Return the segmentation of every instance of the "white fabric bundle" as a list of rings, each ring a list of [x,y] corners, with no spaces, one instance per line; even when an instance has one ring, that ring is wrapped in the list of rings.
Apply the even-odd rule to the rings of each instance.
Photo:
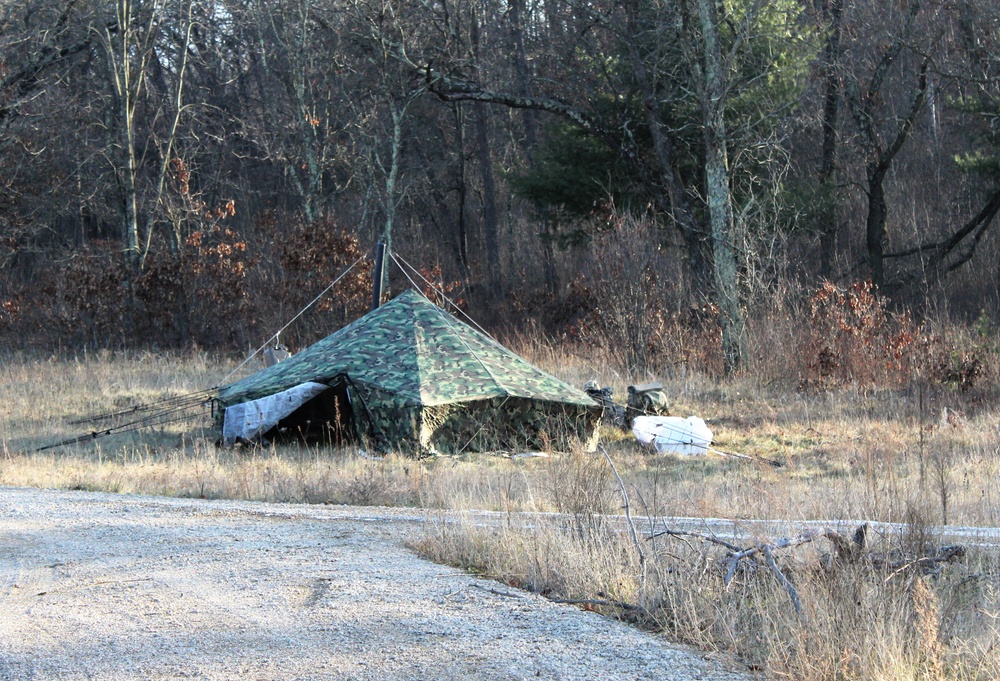
[[[653,447],[658,453],[672,453],[684,455],[704,455],[713,439],[713,433],[701,418],[691,416],[686,418],[662,416],[644,416],[634,418],[632,430],[638,441],[645,446]]]

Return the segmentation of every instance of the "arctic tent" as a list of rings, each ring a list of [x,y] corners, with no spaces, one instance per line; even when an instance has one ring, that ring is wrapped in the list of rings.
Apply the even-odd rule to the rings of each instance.
[[[417,453],[562,448],[577,440],[592,449],[596,444],[601,407],[583,392],[541,370],[477,330],[455,318],[412,289],[284,361],[219,390],[218,403],[223,410],[224,440],[267,438],[282,432],[300,434],[322,432],[332,439],[363,438],[380,449]]]

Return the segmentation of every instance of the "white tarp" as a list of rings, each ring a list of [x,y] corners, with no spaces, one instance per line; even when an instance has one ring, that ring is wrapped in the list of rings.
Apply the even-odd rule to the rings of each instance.
[[[644,415],[634,418],[632,430],[638,441],[645,446],[650,446],[660,453],[672,453],[684,455],[701,455],[706,453],[714,435],[702,419],[692,416],[688,418]]]
[[[269,430],[315,396],[328,389],[327,385],[311,382],[307,382],[278,393],[255,400],[230,406],[225,411],[223,429],[223,440],[228,444],[235,442],[238,438],[250,440]]]

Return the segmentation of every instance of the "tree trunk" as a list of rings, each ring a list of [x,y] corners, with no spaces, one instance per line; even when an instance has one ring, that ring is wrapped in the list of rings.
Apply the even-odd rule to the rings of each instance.
[[[931,60],[931,55],[924,55],[919,71],[915,92],[906,116],[892,115],[892,126],[895,130],[891,143],[887,145],[882,141],[887,132],[880,131],[875,116],[878,105],[886,99],[883,91],[886,76],[909,40],[913,22],[921,10],[921,2],[914,2],[908,9],[904,24],[895,40],[883,50],[872,71],[865,93],[862,95],[855,80],[846,80],[844,95],[856,122],[863,151],[869,159],[866,169],[868,196],[868,208],[866,222],[866,235],[867,263],[873,284],[878,288],[884,288],[885,282],[884,266],[886,238],[887,205],[883,183],[895,157],[904,145],[923,106],[928,86],[927,75]]]
[[[126,264],[131,277],[137,276],[140,264],[140,252],[138,226],[136,181],[137,167],[135,151],[134,122],[130,98],[127,94],[121,98],[120,113],[122,117],[121,136],[125,166],[122,176],[122,196],[123,202],[122,225]]]
[[[385,181],[385,199],[384,203],[385,219],[383,233],[387,255],[392,252],[392,241],[397,203],[398,182],[402,148],[402,129],[406,105],[393,101],[390,95],[389,105],[392,122],[392,135],[390,153],[390,168]],[[385,267],[383,271],[382,292],[383,298],[389,295],[389,267]]]
[[[477,107],[475,121],[477,145],[479,158],[482,199],[482,226],[484,235],[485,255],[485,266],[487,274],[487,283],[491,291],[500,294],[504,283],[501,274],[499,247],[499,228],[496,203],[496,191],[493,172],[493,163],[489,141],[487,111],[483,104]]]
[[[884,270],[884,254],[886,239],[887,205],[884,189],[884,181],[887,168],[886,164],[870,164],[867,169],[868,191],[868,211],[866,223],[866,244],[868,256],[868,261],[872,282],[876,288],[882,289],[885,283]]]
[[[824,0],[823,9],[829,32],[824,50],[825,86],[822,128],[823,133],[820,174],[819,178],[824,201],[819,227],[820,237],[820,263],[821,275],[828,279],[833,276],[838,232],[836,204],[833,198],[833,188],[836,166],[837,123],[840,97],[840,83],[838,69],[840,54],[841,25],[843,10],[843,0]]]
[[[181,61],[177,71],[177,81],[173,99],[173,117],[171,127],[161,154],[156,193],[145,224],[145,243],[140,260],[140,267],[144,267],[152,245],[153,234],[159,208],[164,194],[166,182],[181,119],[184,109],[184,89],[191,37],[195,24],[193,16],[194,0],[189,0],[187,7],[186,23]],[[173,227],[167,231],[168,248],[175,258],[179,257],[183,236],[180,229]],[[160,60],[154,58],[152,62],[162,67]],[[163,78],[164,92],[166,92],[166,82]],[[187,333],[182,340],[187,341]]]
[[[717,10],[714,0],[697,0],[704,44],[704,78],[702,99],[706,189],[713,248],[716,295],[719,307],[725,372],[732,375],[742,365],[744,324],[738,296],[738,269],[735,249],[732,241],[733,221],[726,142],[727,136],[724,112],[727,83],[719,40]]]
[[[482,196],[482,226],[485,251],[483,264],[486,270],[487,284],[490,290],[496,293],[501,292],[503,281],[500,275],[502,269],[499,262],[498,220],[495,197],[496,191],[493,173],[493,164],[489,138],[488,111],[485,105],[479,105],[476,109],[473,123],[479,166]],[[472,31],[473,51],[477,64],[482,65],[480,21],[478,15],[474,14],[472,20]],[[519,75],[519,87],[523,89],[527,88],[526,73],[524,81]],[[523,58],[523,43],[519,43],[517,59]],[[517,31],[515,43],[521,35]]]
[[[546,210],[541,217],[541,221],[544,231],[538,235],[541,241],[543,274],[546,290],[549,294],[555,296],[559,290],[559,281],[555,256],[555,241],[558,230],[557,219]]]
[[[885,283],[884,270],[884,252],[886,241],[886,226],[888,214],[884,186],[884,181],[894,159],[906,141],[922,108],[928,86],[927,73],[930,61],[926,56],[920,68],[917,88],[909,112],[898,127],[895,138],[891,144],[883,150],[873,145],[873,151],[878,159],[868,164],[867,171],[869,205],[866,223],[866,244],[868,251],[868,262],[873,284],[879,288],[884,288]],[[875,139],[873,133],[870,138]]]
[[[454,110],[457,140],[458,144],[458,201],[455,238],[457,246],[458,262],[459,266],[465,274],[469,271],[467,214],[467,190],[468,184],[466,164],[465,108],[462,102],[455,104]]]
[[[138,171],[135,149],[134,108],[139,82],[143,74],[134,72],[131,20],[131,6],[127,3],[119,3],[118,28],[116,35],[109,30],[106,34],[110,71],[117,100],[117,126],[120,165],[117,171],[121,193],[122,203],[121,224],[125,263],[131,280],[138,276],[140,259],[140,242],[138,226],[136,176]]]
[[[657,202],[660,208],[671,217],[686,246],[688,261],[696,291],[710,290],[709,257],[705,250],[710,239],[696,219],[685,189],[676,170],[675,157],[672,141],[663,128],[663,117],[656,85],[651,78],[645,60],[640,53],[637,39],[628,42],[629,57],[643,103],[643,112],[653,143],[653,148],[659,172],[659,182],[663,191],[657,192]],[[630,0],[627,5],[627,27],[630,35],[637,36],[641,33],[637,0]]]
[[[530,97],[530,73],[523,39],[524,33],[522,14],[522,4],[525,0],[509,0],[509,19],[511,27],[511,36],[514,44],[515,58],[515,68],[518,94],[523,97]],[[538,140],[535,111],[529,109],[524,111],[523,116],[525,131],[526,150],[529,160],[529,164],[534,165],[533,152]]]

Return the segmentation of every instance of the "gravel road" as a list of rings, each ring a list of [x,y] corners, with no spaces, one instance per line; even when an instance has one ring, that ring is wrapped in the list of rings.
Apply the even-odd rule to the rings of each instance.
[[[424,517],[414,511],[190,500],[0,487],[0,679],[523,679],[648,679],[737,681],[748,678],[686,649],[612,620],[419,559],[403,543],[419,530]]]

